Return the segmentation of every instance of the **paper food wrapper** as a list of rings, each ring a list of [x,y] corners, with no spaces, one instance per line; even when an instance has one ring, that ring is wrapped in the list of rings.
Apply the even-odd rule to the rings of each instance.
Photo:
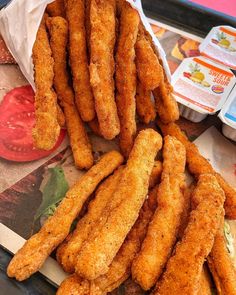
[[[35,89],[34,80],[34,72],[32,58],[32,49],[35,41],[38,28],[47,4],[54,1],[50,0],[13,0],[9,5],[0,11],[0,32],[8,48],[18,64],[22,72],[33,88]],[[141,1],[137,1],[127,0],[139,13],[141,19],[146,29],[150,34],[162,60],[168,78],[170,81],[170,73],[164,50],[155,36],[143,12],[142,8]]]

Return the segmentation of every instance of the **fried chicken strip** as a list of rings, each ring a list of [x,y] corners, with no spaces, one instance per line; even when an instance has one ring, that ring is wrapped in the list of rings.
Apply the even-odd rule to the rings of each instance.
[[[116,61],[116,76],[115,78],[117,90],[116,100],[120,122],[120,147],[122,152],[127,158],[133,146],[134,139],[136,132],[136,124],[135,117],[136,107],[135,103],[136,85],[136,77],[135,54],[135,47],[140,19],[137,11],[130,6],[127,2],[124,2],[121,9],[121,15],[119,21],[120,25],[119,30],[119,35],[117,44]]]
[[[161,81],[159,87],[153,90],[153,95],[154,95],[157,112],[160,118],[163,123],[168,123],[173,122],[179,119],[179,111],[177,103],[175,99],[172,94],[173,90],[164,73],[163,72],[164,77]]]
[[[97,278],[96,280],[89,284],[87,280],[82,280],[79,276],[75,274],[65,279],[58,290],[57,294],[65,294],[70,295],[85,294],[96,295],[100,293],[104,295],[111,292],[126,280],[130,276],[131,270],[131,264],[135,255],[139,250],[146,233],[147,227],[156,208],[157,204],[157,186],[150,191],[149,197],[144,203],[137,220],[129,233],[120,249],[111,264],[107,273]],[[96,290],[96,293],[95,293],[91,290]],[[85,291],[85,285],[87,289]],[[84,291],[86,293],[81,293]]]
[[[199,175],[204,173],[208,173],[213,174],[216,178],[219,184],[225,193],[226,199],[224,207],[227,218],[232,219],[236,219],[236,190],[228,184],[220,174],[215,171],[211,165],[200,153],[197,148],[195,144],[190,142],[185,134],[183,133],[178,125],[174,123],[166,124],[161,123],[163,122],[158,121],[158,125],[161,129],[161,130],[164,135],[169,135],[174,136],[184,145],[186,149],[187,161],[188,167],[191,173],[198,179]]]
[[[98,136],[102,136],[100,129],[100,128],[97,118],[93,119],[93,120],[88,122],[88,124],[90,128],[93,132],[94,134]]]
[[[83,242],[87,239],[99,220],[105,207],[110,200],[113,194],[116,189],[121,177],[123,167],[120,167],[117,171],[101,184],[98,189],[95,197],[91,202],[88,207],[88,211],[86,215],[78,221],[76,228],[69,239],[68,239],[61,244],[57,250],[57,259],[58,261],[66,272],[70,273],[74,272],[75,263],[77,259],[78,254],[81,249]]]
[[[83,121],[91,121],[95,116],[95,111],[94,100],[90,83],[90,78],[89,74],[86,41],[85,18],[85,5],[83,0],[67,0],[66,11],[66,16],[68,21],[69,27],[69,56],[71,69],[72,71],[73,85],[75,93],[75,101],[80,115]]]
[[[33,48],[33,54],[32,56],[34,65],[35,85],[36,89],[35,96],[35,111],[36,121],[35,126],[32,131],[32,135],[34,142],[35,146],[40,149],[49,150],[54,146],[58,138],[60,131],[60,127],[57,120],[57,98],[56,94],[52,88],[54,75],[53,68],[54,63],[50,46],[46,30],[45,21],[45,17],[44,17],[39,27],[36,38]]]
[[[65,11],[64,0],[56,0],[51,3],[47,5],[46,12],[50,15],[48,16],[54,17],[58,16],[65,17]]]
[[[145,34],[145,30],[142,24],[140,22],[139,27],[139,29],[137,39],[135,46],[136,59],[134,60],[136,61],[137,73],[140,81],[144,89],[149,90],[153,90],[158,87],[163,77],[163,73],[162,72],[163,70],[155,53],[150,43],[150,40],[147,39]]]
[[[197,295],[212,295],[211,287],[212,287],[211,281],[210,277],[209,272],[206,265],[204,265],[201,274],[199,285],[199,289]]]
[[[137,81],[136,97],[136,105],[137,113],[140,119],[143,123],[148,124],[152,121],[154,121],[156,117],[156,112],[154,104],[151,99],[151,91],[144,88],[140,81]]]
[[[120,180],[123,167],[120,167],[118,170],[100,185],[96,193],[95,199],[91,201],[88,207],[88,211],[86,215],[78,222],[76,228],[72,234],[68,236],[66,240],[58,247],[57,252],[57,259],[58,261],[66,272],[70,273],[74,272],[75,263],[79,252],[82,246],[83,242],[85,242],[89,235],[93,230],[103,213],[103,211],[110,200]],[[153,167],[149,182],[149,189],[154,187],[159,181],[162,169],[162,165],[160,161],[156,161]],[[152,191],[148,200],[149,203],[156,199],[156,196],[154,196]],[[143,210],[148,206],[146,205]],[[154,205],[152,208],[156,206]]]
[[[199,287],[199,282],[204,261],[210,252],[213,245],[215,236],[219,228],[220,221],[224,214],[223,204],[225,199],[224,193],[218,184],[216,178],[212,175],[206,175],[202,174],[199,178],[197,186],[194,193],[198,193],[199,189],[203,195],[202,200],[195,209],[191,212],[189,222],[185,230],[183,238],[176,246],[174,254],[169,260],[167,264],[166,270],[161,280],[157,284],[156,288],[152,294],[165,295],[169,294],[173,295],[186,294],[184,295],[197,294]],[[210,191],[211,198],[208,197]],[[207,186],[207,190],[203,189]]]
[[[47,23],[48,28],[50,33],[50,43],[54,60],[54,86],[58,95],[59,100],[61,101],[61,105],[63,106],[66,119],[66,123],[71,146],[76,167],[80,169],[89,169],[93,164],[93,160],[92,147],[88,137],[84,126],[82,121],[79,116],[74,103],[74,94],[72,89],[69,83],[69,75],[67,69],[67,56],[66,51],[68,39],[68,26],[67,22],[64,18],[60,17],[55,17],[53,18],[48,18]]]
[[[215,237],[214,244],[210,254],[207,259],[208,266],[212,274],[215,284],[217,288],[218,294],[224,294],[231,295],[236,294],[236,281],[235,279],[236,275],[236,271],[231,258],[227,249],[226,243],[223,230],[224,224],[224,220],[222,217],[220,228]],[[202,196],[202,191],[199,191],[193,195],[193,206],[198,206],[196,205],[204,200],[202,200],[203,194]],[[210,186],[201,188],[209,191],[209,196],[205,197],[211,198],[210,194],[212,189]]]
[[[68,234],[72,223],[80,211],[86,199],[90,196],[102,179],[103,179],[113,172],[123,161],[123,157],[116,151],[111,151],[103,156],[98,163],[91,168],[88,172],[84,174],[72,188],[68,192],[57,208],[53,216],[48,219],[38,233],[32,236],[15,255],[8,266],[7,273],[9,277],[14,277],[18,280],[21,281],[28,278],[42,266],[45,260],[58,245],[65,239]]]
[[[113,76],[114,76],[115,65],[114,60],[114,49],[116,37],[116,0],[100,0],[102,1],[91,0],[90,7],[90,64],[89,68],[90,72],[90,81],[92,86],[95,102],[95,107],[101,133],[107,139],[113,139],[120,131],[120,124],[117,112],[117,109],[115,101],[114,82]]]
[[[136,139],[126,166],[122,174],[119,186],[113,195],[112,200],[104,211],[104,220],[101,220],[102,226],[97,225],[93,235],[86,242],[77,257],[76,271],[81,277],[92,280],[107,272],[111,263],[137,218],[140,210],[147,194],[149,178],[154,164],[154,159],[162,144],[162,140],[159,134],[152,129],[147,129],[140,132]]]
[[[149,290],[156,282],[162,273],[168,259],[177,240],[177,235],[181,221],[182,214],[184,207],[184,198],[183,194],[185,187],[185,174],[184,176],[186,157],[185,147],[177,140],[174,137],[168,136],[164,140],[163,159],[163,170],[157,196],[158,203],[158,207],[148,228],[147,234],[142,245],[141,250],[138,255],[134,260],[132,266],[132,278],[145,290]],[[173,163],[176,164],[173,170]]]

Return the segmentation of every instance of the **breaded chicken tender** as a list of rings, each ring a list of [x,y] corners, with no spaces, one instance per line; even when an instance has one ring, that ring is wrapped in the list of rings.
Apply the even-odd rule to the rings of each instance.
[[[236,270],[233,263],[232,259],[229,254],[226,243],[223,231],[223,227],[221,227],[215,238],[214,244],[210,254],[207,258],[207,262],[215,283],[218,294],[223,294],[232,295],[236,294]]]
[[[148,124],[152,121],[154,121],[156,117],[156,113],[155,106],[151,99],[151,90],[146,90],[143,86],[140,81],[137,82],[136,97],[136,107],[137,113],[140,119],[143,123]]]
[[[199,189],[203,195],[202,200],[195,209],[191,212],[189,222],[184,232],[183,238],[177,245],[173,255],[169,260],[164,274],[152,294],[159,295],[176,295],[183,294],[188,295],[197,294],[199,287],[199,282],[204,261],[212,249],[215,237],[219,228],[220,221],[224,214],[223,204],[225,199],[224,193],[218,184],[216,178],[212,175],[206,175],[200,175],[198,183],[194,193],[198,193]],[[201,188],[211,187],[211,198],[208,198],[209,191]]]
[[[70,238],[65,241],[61,244],[57,250],[57,259],[58,261],[66,272],[70,273],[74,272],[78,253],[81,249],[83,242],[86,241],[90,234],[96,226],[97,223],[102,214],[103,211],[107,204],[111,199],[113,194],[116,189],[121,177],[123,167],[120,167],[117,171],[101,184],[98,189],[95,197],[91,202],[88,207],[88,211],[86,215],[78,221],[76,228],[70,237]]]
[[[35,126],[32,131],[32,135],[34,142],[34,144],[37,148],[45,150],[49,150],[54,147],[59,136],[60,131],[60,127],[57,120],[57,98],[56,94],[52,88],[53,84],[54,73],[53,68],[54,62],[52,56],[52,52],[50,47],[45,24],[45,17],[44,17],[39,27],[36,38],[33,48],[33,54],[32,56],[34,65],[35,85],[36,90],[35,95],[35,111],[36,121]]]
[[[122,6],[119,22],[119,34],[117,43],[116,62],[116,79],[115,77],[117,91],[116,100],[120,122],[120,147],[123,155],[127,158],[132,148],[136,131],[136,122],[135,118],[136,106],[135,102],[136,86],[136,77],[135,54],[135,47],[140,19],[137,11],[130,6],[127,2],[124,2]]]
[[[20,281],[24,280],[40,269],[46,259],[51,253],[66,237],[69,233],[71,225],[78,214],[87,198],[92,194],[96,187],[100,182],[102,180],[114,171],[123,161],[121,154],[116,151],[111,151],[103,156],[96,165],[93,166],[88,172],[84,174],[68,192],[57,208],[53,216],[48,219],[37,234],[33,235],[15,255],[8,266],[7,273],[9,277],[14,277]]]
[[[114,82],[114,78],[113,78],[115,69],[114,56],[114,49],[116,38],[116,0],[99,0],[101,1],[91,0],[90,7],[90,64],[89,68],[90,72],[90,80],[93,91],[95,102],[95,106],[97,117],[99,122],[100,130],[104,138],[111,140],[120,133],[120,124],[117,112],[117,109],[115,101]]]
[[[156,282],[162,273],[168,259],[176,242],[179,228],[184,207],[184,198],[183,194],[185,187],[185,170],[186,154],[184,146],[177,140],[173,137],[167,136],[164,140],[163,159],[163,169],[161,177],[161,182],[158,190],[157,197],[158,207],[149,225],[147,234],[142,245],[141,250],[133,262],[132,267],[132,278],[145,290],[149,290]],[[173,170],[173,163],[175,163],[175,166]]]
[[[200,279],[199,284],[199,289],[197,293],[197,295],[212,295],[212,291],[211,289],[212,285],[210,275],[208,270],[206,266],[207,265],[204,265],[202,270]]]
[[[139,29],[137,39],[135,46],[136,59],[135,60],[137,69],[137,73],[140,81],[144,89],[149,90],[153,90],[158,87],[163,77],[163,73],[162,72],[163,70],[155,53],[150,43],[150,40],[147,39],[145,35],[145,30],[142,24],[140,22],[139,27]]]
[[[95,280],[89,283],[87,280],[83,280],[75,274],[65,279],[58,290],[57,294],[65,294],[69,295],[84,294],[96,295],[101,294],[105,295],[109,292],[111,292],[120,285],[130,276],[131,270],[131,264],[135,255],[139,250],[142,242],[145,236],[148,224],[156,208],[157,204],[157,186],[151,190],[148,199],[146,199],[140,212],[137,220],[129,233],[120,249],[110,265],[107,273],[99,277]]]
[[[219,294],[224,294],[231,295],[236,294],[236,279],[235,281],[236,271],[233,262],[229,254],[226,244],[223,227],[224,227],[224,220],[222,217],[220,228],[215,237],[214,244],[210,254],[207,259],[208,266],[212,274],[217,290]],[[199,203],[203,201],[203,196],[202,191],[198,191],[198,192],[194,194],[192,202],[194,207]],[[211,192],[213,189],[212,185],[206,186],[201,189],[209,192],[206,197],[211,198]]]
[[[90,128],[93,132],[95,135],[99,136],[103,137],[102,136],[99,124],[97,118],[93,119],[93,120],[88,122],[88,124]]]
[[[65,11],[64,0],[56,0],[51,3],[47,5],[46,10],[46,12],[50,15],[48,16],[54,17],[58,16],[65,17]]]
[[[124,170],[123,170],[119,186],[113,195],[112,200],[104,211],[105,213],[103,217],[97,225],[93,233],[83,246],[77,257],[76,271],[78,275],[84,278],[92,280],[107,272],[110,264],[114,258],[136,220],[147,194],[148,188],[148,182],[154,163],[155,156],[162,145],[162,140],[159,134],[152,129],[147,129],[140,132],[135,141],[135,143]]]
[[[66,119],[66,123],[71,146],[75,162],[75,166],[81,169],[89,169],[93,164],[93,159],[92,148],[84,126],[75,107],[73,90],[69,84],[69,76],[67,68],[67,56],[66,51],[68,40],[68,26],[67,22],[64,18],[60,17],[47,18],[47,24],[50,34],[50,43],[54,60],[54,86],[56,90],[57,94],[62,106],[63,106]]]
[[[169,135],[174,136],[183,143],[186,149],[187,163],[190,172],[198,179],[199,175],[204,173],[208,173],[213,174],[216,178],[219,184],[225,193],[226,199],[224,207],[227,218],[232,219],[236,219],[236,190],[228,184],[220,174],[215,171],[207,159],[202,156],[199,151],[195,144],[190,142],[185,134],[183,133],[178,125],[174,123],[166,124],[161,123],[163,122],[158,121],[158,125],[161,129],[161,130],[164,135]]]
[[[157,112],[160,118],[163,123],[168,123],[173,122],[179,119],[179,111],[177,103],[175,99],[172,94],[173,89],[172,88],[165,75],[163,71],[163,77],[160,83],[159,87],[153,90],[153,94],[155,99],[156,107]]]
[[[85,5],[84,0],[67,0],[66,9],[66,16],[69,26],[69,56],[71,69],[72,71],[73,85],[75,93],[75,101],[80,115],[83,121],[91,121],[95,116],[95,109],[94,100],[90,83],[90,78],[88,66],[88,62],[86,41],[85,18]]]

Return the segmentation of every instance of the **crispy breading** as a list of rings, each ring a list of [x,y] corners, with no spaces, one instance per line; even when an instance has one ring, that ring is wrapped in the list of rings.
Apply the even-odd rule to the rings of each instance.
[[[80,277],[75,274],[74,274],[70,276],[63,281],[57,291],[56,295],[90,295],[90,285],[89,281],[81,279]]]
[[[184,198],[183,194],[185,187],[185,173],[186,154],[184,146],[177,140],[174,137],[168,136],[164,138],[163,159],[163,168],[161,178],[161,182],[158,189],[157,198],[158,206],[150,223],[148,229],[147,234],[142,245],[141,250],[133,262],[132,267],[132,278],[145,290],[149,290],[157,281],[161,275],[168,259],[177,240],[177,235],[181,221],[182,214],[184,207]],[[175,163],[175,166],[173,170],[173,163]]]
[[[197,179],[201,173],[209,173],[213,174],[216,178],[219,184],[224,191],[225,192],[226,200],[224,207],[227,218],[232,219],[236,219],[236,190],[228,184],[220,174],[215,171],[207,159],[202,156],[199,151],[195,144],[190,142],[185,134],[183,133],[178,125],[174,123],[166,124],[161,123],[163,122],[158,121],[158,125],[161,129],[162,133],[165,135],[169,135],[174,136],[183,143],[186,149],[187,160],[187,164],[190,171]]]
[[[90,7],[90,64],[89,68],[90,72],[90,81],[93,91],[95,102],[95,107],[101,133],[107,139],[113,139],[120,131],[120,124],[117,112],[117,109],[115,101],[114,82],[114,78],[113,78],[115,69],[114,56],[114,49],[116,38],[116,0],[100,0],[102,1],[91,0]]]
[[[212,295],[211,287],[212,287],[210,275],[208,270],[205,264],[201,273],[199,285],[199,289],[197,293],[197,295]]]
[[[149,40],[146,38],[145,30],[143,24],[139,23],[139,29],[137,39],[135,46],[136,59],[135,60],[137,69],[137,73],[140,81],[143,86],[144,89],[149,90],[153,90],[159,86],[160,82],[163,78],[163,70],[159,62],[158,58],[153,49],[151,45]]]
[[[217,234],[215,238],[214,244],[210,254],[207,258],[207,262],[210,270],[212,274],[217,290],[217,294],[233,295],[236,294],[236,271],[232,259],[229,254],[226,244],[225,237],[224,238],[223,228],[221,227]]]
[[[55,144],[58,138],[60,131],[60,127],[57,120],[57,98],[56,94],[52,88],[54,75],[53,68],[54,63],[50,46],[46,30],[45,22],[45,18],[43,18],[38,30],[35,42],[33,48],[33,55],[32,55],[34,66],[35,86],[36,90],[35,95],[35,110],[36,122],[34,127],[32,131],[32,136],[34,141],[34,145],[39,149],[50,150]]]
[[[163,123],[168,123],[173,122],[179,119],[179,111],[177,103],[175,99],[172,94],[173,89],[172,88],[167,79],[168,78],[165,78],[161,80],[159,87],[153,90],[153,95],[154,95],[157,112],[160,118]]]
[[[169,260],[167,264],[166,270],[160,281],[157,284],[156,288],[152,294],[159,295],[175,295],[183,294],[188,295],[197,294],[199,287],[199,282],[204,261],[210,252],[213,245],[215,236],[219,228],[220,221],[224,214],[223,204],[225,199],[224,193],[218,184],[216,178],[212,175],[201,175],[194,193],[198,193],[198,189],[203,195],[202,200],[195,209],[191,212],[189,222],[184,232],[183,238],[177,245],[173,255]],[[211,198],[207,198],[208,190],[202,189],[209,186],[211,189]]]
[[[136,122],[135,118],[136,106],[135,102],[136,86],[136,77],[135,54],[135,47],[140,19],[137,11],[130,6],[126,1],[122,6],[120,19],[119,20],[120,27],[119,28],[119,34],[117,43],[116,62],[116,79],[115,79],[117,90],[116,100],[120,122],[120,136],[119,138],[121,151],[127,158],[133,146],[134,139],[136,132]]]
[[[58,16],[65,17],[65,11],[64,0],[57,0],[53,1],[54,2],[48,4],[46,8],[46,12],[50,15],[48,16],[54,17]]]
[[[75,101],[80,115],[83,121],[91,121],[95,116],[95,109],[94,100],[90,83],[90,79],[88,66],[88,62],[86,41],[85,18],[85,9],[84,0],[67,0],[66,11],[66,16],[68,21],[69,27],[69,56],[71,69],[72,71],[73,85],[75,93]]]
[[[135,256],[140,249],[142,242],[145,237],[148,225],[154,213],[157,206],[157,186],[150,191],[148,199],[146,199],[140,211],[139,216],[137,220],[129,233],[120,249],[111,264],[107,273],[97,278],[93,283],[101,289],[104,293],[111,292],[126,280],[130,276],[131,272],[131,268],[132,262]]]
[[[136,139],[125,168],[123,170],[119,186],[113,195],[112,199],[104,211],[104,214],[96,228],[84,245],[77,257],[76,272],[81,276],[88,279],[95,279],[99,276],[105,274],[108,270],[111,263],[137,218],[140,210],[147,194],[149,178],[154,164],[154,159],[158,151],[162,145],[162,139],[159,134],[152,129],[147,129],[140,132]]]
[[[163,167],[162,162],[158,161],[155,161],[152,171],[152,172],[149,179],[149,189],[152,189],[158,182],[159,184],[159,182],[161,178],[162,169]]]
[[[99,277],[94,281],[88,285],[88,281],[84,280],[83,283],[80,277],[75,274],[65,279],[58,290],[58,294],[66,294],[70,295],[83,294],[87,294],[86,292],[91,295],[100,294],[99,292],[104,295],[111,292],[126,280],[130,276],[131,270],[131,264],[135,255],[138,251],[145,236],[148,225],[157,205],[157,186],[150,191],[148,199],[146,199],[140,211],[139,216],[137,220],[129,233],[120,249],[110,265],[107,273]],[[93,292],[96,290],[96,293]]]
[[[67,56],[66,51],[68,40],[68,27],[67,22],[64,18],[60,17],[47,18],[47,25],[49,30],[50,36],[50,43],[54,60],[54,86],[56,90],[57,94],[62,106],[63,106],[66,120],[67,129],[74,158],[76,167],[83,169],[89,169],[93,164],[93,159],[92,148],[84,126],[82,121],[79,116],[74,103],[74,94],[72,89],[69,83],[69,76],[67,68]]]
[[[90,15],[90,10],[91,0],[85,0],[85,23],[86,33],[86,37],[88,52],[89,53],[88,56],[88,61],[90,64],[90,51],[91,53],[90,46],[90,36],[91,32]]]
[[[14,277],[18,280],[21,281],[28,278],[42,266],[45,260],[58,245],[65,239],[68,234],[72,223],[80,211],[85,201],[92,193],[100,182],[102,180],[115,170],[123,161],[121,154],[116,151],[111,151],[103,156],[96,165],[95,165],[79,179],[76,183],[68,192],[57,208],[53,216],[48,219],[38,233],[32,236],[15,255],[8,266],[7,272],[9,277]]]
[[[87,214],[78,222],[76,228],[70,237],[70,238],[65,241],[61,244],[57,250],[57,259],[62,266],[65,271],[69,273],[74,272],[75,263],[77,259],[77,256],[82,246],[83,242],[87,239],[99,220],[105,207],[112,197],[113,194],[116,189],[118,184],[120,180],[123,167],[120,167],[117,171],[101,184],[96,192],[96,195],[89,205]]]
[[[148,124],[152,121],[154,121],[156,117],[156,113],[155,106],[151,99],[151,91],[144,88],[140,81],[137,81],[136,98],[135,96],[136,102],[136,107],[137,113],[140,119],[143,123]]]
[[[227,249],[226,243],[223,230],[224,224],[224,220],[222,217],[220,228],[215,237],[214,244],[210,254],[207,259],[208,266],[212,274],[217,290],[218,294],[224,294],[231,295],[236,294],[236,279],[235,281],[236,271],[233,262],[231,258]],[[197,193],[193,194],[192,203],[195,208],[199,203],[203,201],[203,196],[202,191],[198,191]],[[201,188],[209,193],[204,198],[212,198],[211,193],[212,189],[212,185],[210,186],[206,186]]]

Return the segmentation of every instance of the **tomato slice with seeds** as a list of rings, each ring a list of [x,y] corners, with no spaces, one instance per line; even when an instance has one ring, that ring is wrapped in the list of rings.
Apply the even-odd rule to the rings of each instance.
[[[61,143],[65,136],[66,131],[62,129],[56,144],[53,149],[46,151],[37,149],[33,146],[32,129],[35,123],[34,98],[34,92],[31,86],[27,85],[25,86],[15,88],[5,95],[0,105],[0,157],[8,160],[20,162],[24,162],[36,160],[47,156],[53,152]]]

